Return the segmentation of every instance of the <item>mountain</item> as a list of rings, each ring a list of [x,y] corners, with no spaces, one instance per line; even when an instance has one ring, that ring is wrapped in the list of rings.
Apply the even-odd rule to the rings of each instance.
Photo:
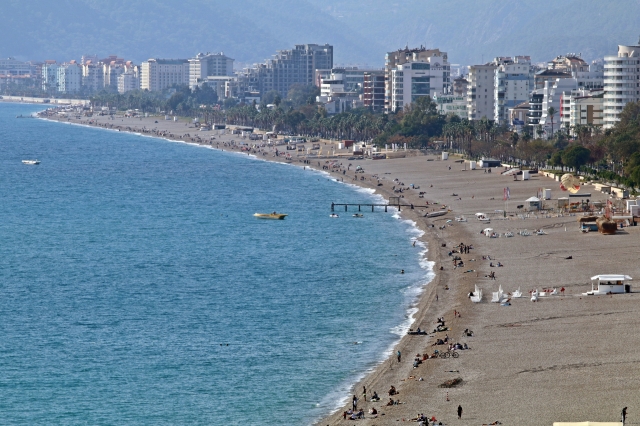
[[[545,61],[569,52],[580,53],[587,61],[615,53],[618,44],[634,44],[640,34],[640,0],[539,0],[535,2],[492,0],[390,0],[148,0],[2,0],[3,23],[0,27],[0,57],[12,56],[26,60],[55,59],[61,61],[79,59],[84,54],[96,54],[101,57],[113,54],[138,62],[153,57],[173,58],[190,57],[199,52],[222,52],[242,63],[262,62],[280,50],[306,43],[333,44],[335,64],[366,64],[383,66],[385,52],[408,46],[436,47],[448,52],[451,63],[466,64],[485,62],[496,56],[531,55],[534,61]]]

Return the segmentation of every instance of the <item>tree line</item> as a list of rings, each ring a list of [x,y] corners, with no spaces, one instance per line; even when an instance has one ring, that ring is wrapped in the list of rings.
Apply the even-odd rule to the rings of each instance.
[[[429,97],[419,98],[395,114],[375,113],[366,108],[355,108],[339,114],[330,115],[314,100],[319,91],[315,86],[295,85],[283,100],[276,91],[265,94],[260,103],[238,103],[227,100],[220,102],[214,90],[205,86],[191,90],[186,86],[172,88],[163,92],[133,91],[124,94],[102,93],[91,98],[95,106],[115,106],[120,109],[138,109],[145,112],[162,112],[201,118],[203,122],[234,124],[294,135],[331,139],[346,139],[370,142],[379,146],[395,143],[407,146],[412,149],[440,149],[460,153],[470,159],[493,158],[534,168],[554,167],[593,174],[607,180],[631,187],[640,187],[640,103],[628,103],[621,115],[621,120],[614,128],[604,131],[598,126],[580,125],[570,128],[560,128],[550,139],[542,139],[540,129],[527,126],[519,133],[485,118],[478,120],[469,120],[453,115],[444,116],[438,112],[436,105]]]

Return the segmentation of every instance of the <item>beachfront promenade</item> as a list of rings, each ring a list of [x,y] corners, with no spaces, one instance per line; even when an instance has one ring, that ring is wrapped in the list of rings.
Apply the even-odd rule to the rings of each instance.
[[[414,220],[425,233],[421,239],[428,243],[427,259],[433,263],[436,276],[419,299],[413,329],[421,328],[430,334],[405,336],[389,358],[353,388],[366,417],[356,421],[344,420],[343,413],[351,403],[351,395],[345,395],[349,404],[317,424],[344,425],[348,424],[383,425],[412,420],[422,413],[448,425],[482,425],[498,421],[505,425],[550,425],[555,421],[618,421],[621,407],[629,406],[629,422],[640,422],[640,370],[639,335],[635,331],[640,322],[640,292],[613,296],[581,296],[590,289],[589,276],[606,273],[640,276],[638,257],[640,227],[629,227],[612,236],[578,232],[577,217],[559,214],[494,216],[489,225],[475,220],[474,213],[511,209],[544,188],[551,188],[553,200],[562,195],[558,183],[538,175],[531,180],[514,182],[511,176],[465,169],[459,164],[434,157],[412,156],[396,159],[342,161],[343,168],[330,172],[335,178],[374,189],[386,198],[399,195],[391,189],[400,182],[421,188],[403,190],[403,203],[416,206],[402,209],[403,218]],[[122,130],[171,135],[178,140],[194,142],[195,129],[185,123],[146,119],[97,117],[81,121]],[[432,343],[446,336],[454,343],[467,344],[470,349],[461,351],[458,359],[426,359],[414,369],[414,358],[446,348]],[[508,293],[520,288],[524,297],[510,300],[510,307],[489,301],[500,285]],[[239,135],[216,135],[215,140],[200,138],[202,142],[227,150],[238,149],[230,140],[240,141]],[[565,288],[564,295],[543,297],[533,304],[528,297],[530,289]],[[498,234],[513,233],[513,238],[488,238],[479,232],[489,226]],[[267,160],[286,161],[271,148],[255,153]],[[485,300],[475,305],[467,296],[477,286],[483,290]],[[441,209],[443,204],[452,212],[432,219],[422,217],[428,212]],[[369,398],[376,390],[382,401],[363,401],[361,388],[365,386]],[[387,407],[389,386],[395,386],[399,393],[390,397],[401,402]],[[439,388],[442,383],[460,377],[463,383],[453,388]],[[433,334],[438,316],[444,318],[447,330]],[[292,163],[305,167],[318,167],[319,159],[303,163],[294,158]],[[472,247],[468,253],[451,253],[461,242]],[[508,186],[512,197],[508,209],[503,200],[503,188]],[[518,235],[524,230],[544,229],[545,235]],[[606,200],[607,195],[590,190],[593,200]],[[453,257],[458,255],[464,266],[454,266]],[[379,411],[376,419],[368,412],[373,406]],[[354,167],[361,165],[365,172],[355,175]],[[395,359],[395,350],[402,351],[401,363]],[[461,420],[457,415],[457,406],[464,407]],[[467,222],[454,221],[454,217],[464,215]],[[473,336],[462,335],[465,329],[473,330]],[[402,269],[403,259],[398,259],[398,270]],[[487,277],[493,271],[496,280]]]

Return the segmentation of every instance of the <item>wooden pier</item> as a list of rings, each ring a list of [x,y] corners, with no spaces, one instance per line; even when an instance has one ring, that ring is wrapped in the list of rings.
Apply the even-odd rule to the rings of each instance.
[[[344,206],[344,211],[347,212],[349,206],[357,206],[360,212],[362,207],[371,207],[371,211],[374,212],[374,207],[384,207],[384,211],[387,212],[389,207],[393,208],[397,208],[398,211],[401,211],[401,207],[407,207],[411,209],[415,209],[413,204],[380,204],[358,203],[335,203],[331,202],[331,212],[335,211],[335,206]]]

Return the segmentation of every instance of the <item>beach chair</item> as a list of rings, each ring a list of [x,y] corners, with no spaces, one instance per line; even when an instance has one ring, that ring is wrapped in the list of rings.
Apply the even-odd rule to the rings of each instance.
[[[475,287],[474,295],[470,298],[473,303],[479,303],[482,299],[482,290],[478,289],[477,284]]]
[[[538,301],[539,297],[539,293],[540,294],[537,289],[533,291],[531,297],[531,301],[534,302]]]
[[[514,290],[512,297],[515,298],[520,298],[522,297],[522,293],[519,287],[515,292]]]

